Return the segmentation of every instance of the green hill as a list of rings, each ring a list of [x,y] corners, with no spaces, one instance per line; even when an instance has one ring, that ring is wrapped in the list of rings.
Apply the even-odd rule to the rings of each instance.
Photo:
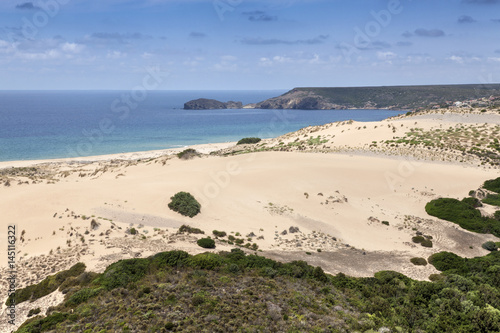
[[[256,108],[273,109],[279,108],[298,109],[331,109],[354,108],[372,108],[413,109],[426,108],[432,105],[446,105],[458,101],[469,101],[496,96],[500,96],[500,84],[490,84],[486,85],[476,84],[469,84],[465,85],[439,85],[405,86],[356,87],[339,87],[335,88],[323,87],[302,87],[296,88],[282,95],[256,104]]]
[[[17,332],[222,332],[499,332],[500,325],[500,252],[494,252],[482,258],[467,259],[445,252],[433,255],[428,261],[444,272],[431,278],[436,282],[415,281],[397,272],[383,271],[370,278],[352,278],[340,273],[335,276],[327,275],[318,267],[313,267],[301,261],[284,264],[255,255],[247,255],[238,248],[230,252],[206,253],[192,256],[182,251],[163,252],[149,258],[123,260],[109,266],[103,274],[83,273],[77,277],[67,274],[59,289],[66,294],[64,304],[51,308],[47,316],[36,316],[22,325]]]

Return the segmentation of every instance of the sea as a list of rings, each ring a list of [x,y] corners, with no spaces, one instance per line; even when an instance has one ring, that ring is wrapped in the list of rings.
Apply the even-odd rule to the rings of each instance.
[[[245,137],[271,138],[312,125],[320,125],[337,121],[352,120],[364,122],[377,121],[400,114],[405,111],[381,110],[272,110],[250,109],[205,110],[183,110],[184,102],[199,98],[208,98],[224,101],[240,101],[244,104],[255,103],[283,94],[287,90],[243,91],[136,91],[0,91],[0,161],[12,161],[80,157],[176,148],[198,144],[236,141]]]

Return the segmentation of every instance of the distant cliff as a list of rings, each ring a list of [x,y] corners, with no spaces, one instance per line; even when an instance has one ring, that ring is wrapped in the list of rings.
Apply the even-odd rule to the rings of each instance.
[[[218,109],[240,109],[243,107],[242,102],[237,102],[229,101],[225,103],[212,99],[199,98],[201,99],[192,100],[184,104],[184,109],[189,110],[197,110]]]
[[[282,95],[254,104],[247,105],[243,108],[272,109],[298,109],[307,110],[330,109],[412,109],[427,108],[433,105],[445,106],[456,101],[477,100],[494,96],[500,96],[500,84],[478,85],[444,85],[410,86],[363,87],[329,88],[296,88]]]

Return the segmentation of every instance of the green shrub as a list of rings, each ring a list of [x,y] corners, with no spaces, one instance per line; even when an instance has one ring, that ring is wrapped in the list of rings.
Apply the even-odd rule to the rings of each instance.
[[[237,145],[246,144],[255,144],[261,141],[261,139],[260,138],[252,137],[247,137],[249,138],[244,138],[238,141],[237,144]]]
[[[427,260],[424,258],[419,257],[415,257],[410,259],[411,263],[415,264],[413,265],[426,266],[427,264]]]
[[[167,252],[162,252],[157,254],[152,257],[152,264],[159,268],[166,267],[179,267],[185,265],[189,256],[188,252],[182,251],[171,251]]]
[[[464,229],[475,232],[484,233],[490,233],[500,238],[500,222],[494,219],[482,217],[481,212],[477,209],[471,206],[467,201],[465,202],[449,198],[441,198],[439,199],[433,200],[426,205],[425,208],[428,214],[457,224]]]
[[[499,210],[495,212],[494,215],[494,219],[500,221],[500,210]]]
[[[137,230],[135,228],[131,228],[130,230],[130,234],[133,235],[137,234]]]
[[[188,192],[179,192],[172,197],[171,198],[171,202],[167,205],[170,209],[179,213],[185,216],[193,217],[199,213],[200,213],[201,207],[200,203]]]
[[[97,280],[99,284],[103,286],[109,290],[119,287],[126,287],[129,283],[138,281],[140,279],[147,273],[149,266],[149,260],[142,258],[137,258],[135,259],[131,259],[121,260],[117,262],[110,265],[105,271]]]
[[[414,236],[413,238],[412,236],[412,241],[415,243],[421,243],[426,240],[425,239],[423,236]]]
[[[420,243],[423,247],[429,247],[429,248],[433,247],[433,244],[431,240],[427,239],[426,239]]]
[[[38,307],[39,308],[31,309],[30,309],[27,315],[27,317],[31,317],[40,313],[41,311],[42,310]]]
[[[218,237],[225,237],[227,235],[226,232],[223,231],[213,230],[213,234]]]
[[[381,223],[387,226],[389,226],[389,222],[387,221],[382,221]]]
[[[482,202],[487,204],[500,207],[500,194],[488,194],[487,197],[482,200]]]
[[[486,181],[483,185],[484,188],[490,191],[495,192],[500,194],[500,177],[495,179]]]
[[[194,228],[187,225],[182,225],[178,230],[179,233],[183,233],[185,232],[191,234],[205,234],[203,233],[205,232],[198,228]]]
[[[475,219],[481,217],[481,213],[476,209],[472,207],[468,203],[460,201],[456,199],[448,198],[441,198],[430,201],[425,207],[426,212],[430,215],[449,221],[456,222],[468,219]]]
[[[488,241],[482,244],[482,246],[483,249],[493,252],[498,250],[498,247],[496,243],[492,241]]]
[[[214,269],[219,267],[223,265],[224,263],[224,259],[220,256],[216,254],[212,253],[203,253],[190,257],[188,261],[189,266],[194,267],[192,268],[207,269]]]
[[[85,288],[81,289],[73,294],[69,298],[65,303],[67,305],[71,307],[78,305],[85,302],[89,299],[98,295],[103,289],[102,287],[98,288]]]
[[[453,253],[449,252],[440,252],[432,255],[428,258],[428,262],[435,267],[438,271],[444,271],[452,269],[465,269],[465,260],[457,255]]]
[[[187,160],[200,155],[195,149],[190,148],[183,150],[184,151],[178,153],[177,156],[178,158]]]
[[[463,202],[474,208],[481,207],[483,206],[480,200],[476,198],[468,197],[463,199],[462,198],[462,203]]]
[[[203,239],[199,239],[197,242],[198,245],[203,248],[208,248],[210,249],[215,248],[215,242],[213,239],[207,238],[201,238]]]

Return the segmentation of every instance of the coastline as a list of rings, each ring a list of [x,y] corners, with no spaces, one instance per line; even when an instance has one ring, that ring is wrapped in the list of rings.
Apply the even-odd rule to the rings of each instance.
[[[110,154],[81,157],[63,158],[50,159],[28,160],[6,161],[0,163],[0,170],[2,169],[14,167],[29,167],[37,165],[48,165],[64,163],[69,164],[74,164],[76,163],[85,164],[97,162],[107,162],[115,160],[122,161],[129,161],[153,158],[157,158],[163,156],[167,156],[176,154],[186,149],[190,148],[194,149],[203,154],[208,154],[215,151],[228,148],[235,145],[237,142],[224,142],[222,143],[211,143],[188,146],[158,150],[143,151],[123,153]]]

